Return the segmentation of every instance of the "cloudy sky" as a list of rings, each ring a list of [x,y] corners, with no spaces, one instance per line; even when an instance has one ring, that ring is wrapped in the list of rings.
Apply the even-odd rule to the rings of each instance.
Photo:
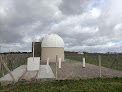
[[[0,43],[1,49],[0,47],[1,52],[14,51],[31,51],[31,43],[34,39],[37,41],[49,34],[54,33],[56,33],[62,37],[65,43],[65,50],[70,51],[74,51],[101,52],[122,52],[122,4],[122,0],[0,0]]]

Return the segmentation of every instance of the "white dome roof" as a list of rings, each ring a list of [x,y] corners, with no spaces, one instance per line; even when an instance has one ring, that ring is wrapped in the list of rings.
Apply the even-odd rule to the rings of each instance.
[[[64,47],[64,41],[63,40],[59,35],[55,34],[51,34],[47,36],[43,39],[41,46],[42,47]]]

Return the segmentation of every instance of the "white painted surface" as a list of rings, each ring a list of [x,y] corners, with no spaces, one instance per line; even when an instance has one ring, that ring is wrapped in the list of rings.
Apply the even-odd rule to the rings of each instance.
[[[49,58],[47,58],[47,66],[46,64],[47,73],[49,73],[48,68],[49,62]]]
[[[41,65],[40,64],[40,69],[38,77],[38,79],[49,78],[55,78],[55,77],[50,66],[48,65],[49,66],[46,65]],[[47,66],[48,69],[48,74],[47,72],[45,68],[46,68],[46,66]]]
[[[61,58],[59,58],[59,68],[61,68]]]
[[[44,38],[42,42],[41,47],[64,47],[64,41],[63,40],[59,35],[55,34],[52,34],[48,35]]]
[[[21,65],[21,66],[15,69],[10,73],[12,73],[14,77],[16,82],[17,82],[19,78],[23,75],[26,70],[27,65],[26,67],[26,65]],[[12,76],[11,78],[10,74],[6,74],[4,77],[0,78],[0,82],[9,81],[13,81]]]
[[[27,69],[28,71],[32,71],[39,70],[40,64],[40,57],[34,57],[34,61],[33,62],[33,57],[29,57],[27,61]]]
[[[85,67],[85,58],[83,58],[83,67]]]
[[[47,67],[46,65],[47,72],[48,74],[48,68],[49,62],[49,58],[47,58]]]
[[[49,58],[47,58],[47,65],[49,65]]]

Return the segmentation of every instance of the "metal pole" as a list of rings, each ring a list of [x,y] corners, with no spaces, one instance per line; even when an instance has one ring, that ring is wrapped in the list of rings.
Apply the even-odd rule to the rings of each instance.
[[[85,58],[83,56],[83,68],[85,68]]]
[[[33,42],[33,62],[34,60],[34,48],[35,42]]]
[[[57,79],[57,64],[58,56],[56,54],[56,81]]]
[[[101,77],[101,57],[102,56],[98,55],[99,61],[99,77]]]

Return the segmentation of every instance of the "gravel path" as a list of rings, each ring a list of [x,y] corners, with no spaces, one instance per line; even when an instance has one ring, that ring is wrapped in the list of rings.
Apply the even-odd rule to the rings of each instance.
[[[67,60],[64,62],[62,62],[62,66],[61,68],[57,68],[58,70],[58,78],[59,80],[72,79],[81,79],[85,78],[83,79],[90,78],[94,78],[99,77],[99,66],[98,66],[91,64],[86,63],[86,67],[84,68],[82,68],[82,62]],[[102,67],[102,77],[122,77],[122,71],[113,70],[108,68]],[[54,74],[55,76],[55,70],[56,64],[52,62],[50,62],[50,67],[51,67]]]

